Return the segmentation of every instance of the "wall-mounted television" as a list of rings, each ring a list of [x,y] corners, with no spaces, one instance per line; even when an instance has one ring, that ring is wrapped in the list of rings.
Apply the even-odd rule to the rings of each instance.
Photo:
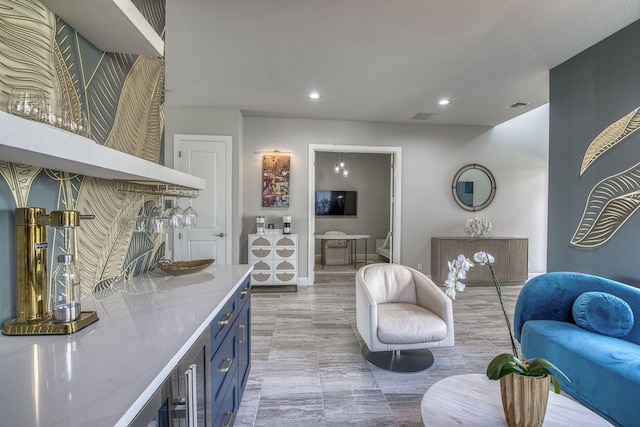
[[[357,216],[357,192],[355,191],[316,190],[315,195],[315,216]]]

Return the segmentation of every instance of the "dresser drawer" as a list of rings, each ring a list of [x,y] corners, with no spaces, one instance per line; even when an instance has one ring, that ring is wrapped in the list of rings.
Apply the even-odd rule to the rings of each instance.
[[[273,258],[273,252],[271,249],[267,248],[260,248],[252,247],[250,250],[250,254],[249,254],[252,259],[269,259]]]
[[[277,248],[275,251],[273,258],[277,260],[286,259],[297,259],[297,252],[296,248]]]
[[[297,284],[298,278],[297,272],[276,272],[273,279],[273,283],[279,285]]]
[[[269,259],[263,260],[256,259],[250,258],[249,263],[253,265],[253,272],[269,272],[273,270],[274,266],[274,261]]]
[[[271,272],[253,272],[251,275],[253,285],[270,284],[273,282],[273,273]]]

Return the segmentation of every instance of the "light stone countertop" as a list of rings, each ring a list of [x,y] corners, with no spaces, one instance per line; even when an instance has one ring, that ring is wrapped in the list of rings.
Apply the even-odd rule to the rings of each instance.
[[[126,282],[117,283],[111,291],[95,298],[82,297],[83,310],[98,310],[99,321],[73,334],[42,336],[0,336],[0,425],[23,426],[125,426],[131,421],[230,297],[248,276],[252,267],[247,265],[211,266],[199,272],[181,276],[171,276],[158,272],[138,276]]]

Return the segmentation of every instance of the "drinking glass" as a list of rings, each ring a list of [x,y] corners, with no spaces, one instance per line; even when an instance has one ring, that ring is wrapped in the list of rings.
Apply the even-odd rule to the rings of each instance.
[[[13,89],[8,97],[7,106],[7,111],[12,114],[32,120],[42,121],[45,114],[45,106],[46,102],[44,92],[40,91],[32,91],[17,89]]]
[[[169,219],[169,225],[171,228],[178,229],[184,227],[184,214],[183,210],[179,207],[179,198],[175,198],[174,202],[174,206],[169,213],[168,217]]]
[[[145,201],[144,194],[142,194],[142,206],[139,214],[136,218],[135,225],[135,231],[140,232],[146,232],[147,230],[147,223],[149,219],[149,218],[146,214],[145,205]]]
[[[155,204],[151,206],[146,224],[146,231],[149,235],[155,231],[155,220],[159,215],[159,210],[158,206]]]
[[[160,196],[159,206],[157,210],[157,213],[153,220],[153,230],[159,234],[163,234],[167,232],[169,221],[166,210],[164,210],[164,196]]]
[[[189,206],[186,210],[185,209],[183,214],[184,216],[184,226],[188,229],[190,229],[196,226],[197,220],[197,213],[195,209],[191,206],[192,204],[192,200],[193,199],[189,198]]]

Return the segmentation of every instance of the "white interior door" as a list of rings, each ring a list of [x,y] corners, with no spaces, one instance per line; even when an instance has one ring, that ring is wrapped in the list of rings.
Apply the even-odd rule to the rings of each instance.
[[[185,228],[174,234],[174,260],[215,259],[215,264],[222,265],[231,260],[230,212],[231,200],[231,136],[195,135],[175,134],[174,139],[174,167],[181,171],[201,178],[206,181],[206,190],[199,190],[199,195],[191,200],[192,206],[197,212],[197,226],[189,230]],[[187,208],[188,202],[183,200],[180,205],[183,209]]]

